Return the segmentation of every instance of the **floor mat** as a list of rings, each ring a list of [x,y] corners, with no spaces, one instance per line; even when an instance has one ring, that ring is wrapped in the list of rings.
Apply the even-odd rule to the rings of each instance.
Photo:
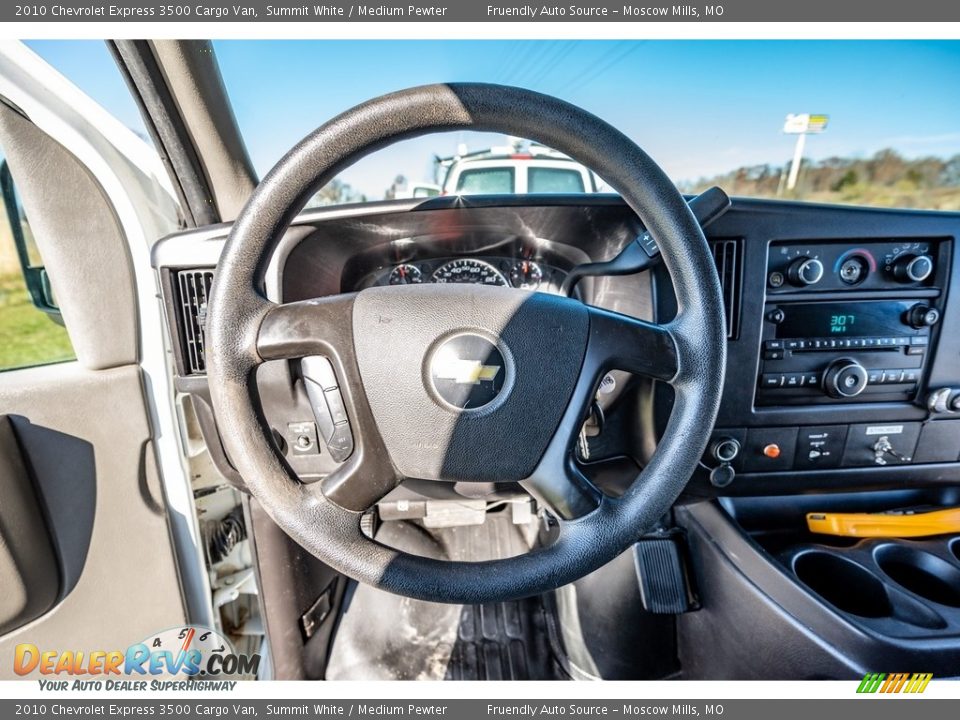
[[[545,612],[538,597],[516,602],[462,607],[457,637],[444,679],[459,680],[502,680],[563,679],[563,675],[555,661],[549,647]]]
[[[565,675],[555,661],[549,646],[545,614],[539,598],[477,606],[445,605],[404,598],[363,585],[354,585],[349,592],[348,604],[339,624],[326,677],[330,680],[486,680],[566,679]]]
[[[326,675],[329,680],[370,680],[385,679],[422,680],[483,680],[566,679],[549,647],[546,611],[540,598],[472,606],[431,603],[390,594],[366,585],[351,583],[336,632]],[[384,524],[376,539],[416,554],[447,559],[486,559],[490,556],[526,552],[522,530],[511,526],[508,517],[492,517],[483,525],[428,532],[416,525],[396,522]]]

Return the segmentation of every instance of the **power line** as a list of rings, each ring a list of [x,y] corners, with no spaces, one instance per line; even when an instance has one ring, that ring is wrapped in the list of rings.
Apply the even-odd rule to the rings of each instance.
[[[532,73],[537,73],[544,64],[545,58],[550,54],[553,44],[549,41],[535,41],[530,56],[522,68],[520,74],[517,79],[517,84],[526,83],[526,78]]]
[[[530,81],[530,85],[535,85],[541,82],[551,75],[556,68],[562,65],[562,63],[570,54],[576,46],[576,41],[565,41],[559,43],[554,53],[545,59],[543,68]]]
[[[628,56],[640,48],[640,44],[635,41],[622,41],[609,52],[592,64],[565,86],[564,91],[568,93],[574,92],[585,86],[608,70],[624,60]]]

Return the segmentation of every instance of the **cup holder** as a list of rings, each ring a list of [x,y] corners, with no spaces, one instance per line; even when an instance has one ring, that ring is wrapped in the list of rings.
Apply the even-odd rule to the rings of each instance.
[[[841,611],[864,618],[881,618],[893,615],[893,608],[882,581],[864,567],[834,554],[817,551],[807,551],[795,557],[793,565],[795,574],[812,590]]]
[[[948,562],[928,552],[901,545],[888,545],[878,549],[875,556],[878,564],[885,574],[901,586],[921,597],[939,604],[960,609],[960,570]],[[954,544],[953,551],[956,556],[960,544]]]

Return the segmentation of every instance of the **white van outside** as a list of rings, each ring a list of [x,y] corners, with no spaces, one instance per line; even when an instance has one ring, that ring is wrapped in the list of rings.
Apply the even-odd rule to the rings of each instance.
[[[534,145],[523,151],[514,147],[496,148],[437,160],[442,168],[448,168],[443,184],[443,195],[500,194],[568,194],[595,193],[599,191],[600,181],[591,170],[567,156],[545,147]]]

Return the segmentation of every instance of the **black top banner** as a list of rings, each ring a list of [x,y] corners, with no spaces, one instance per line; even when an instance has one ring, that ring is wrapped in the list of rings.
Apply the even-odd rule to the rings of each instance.
[[[654,0],[624,1],[596,0],[556,4],[488,2],[484,0],[419,0],[391,3],[320,2],[306,3],[284,0],[242,0],[236,3],[206,0],[183,2],[156,0],[36,0],[29,3],[3,3],[0,9],[0,22],[321,22],[605,22],[610,23],[689,22],[941,22],[960,21],[960,3],[937,0],[863,0],[859,2],[828,0],[801,0],[797,2],[773,2],[769,0],[727,0],[717,3],[692,3],[670,4]]]

